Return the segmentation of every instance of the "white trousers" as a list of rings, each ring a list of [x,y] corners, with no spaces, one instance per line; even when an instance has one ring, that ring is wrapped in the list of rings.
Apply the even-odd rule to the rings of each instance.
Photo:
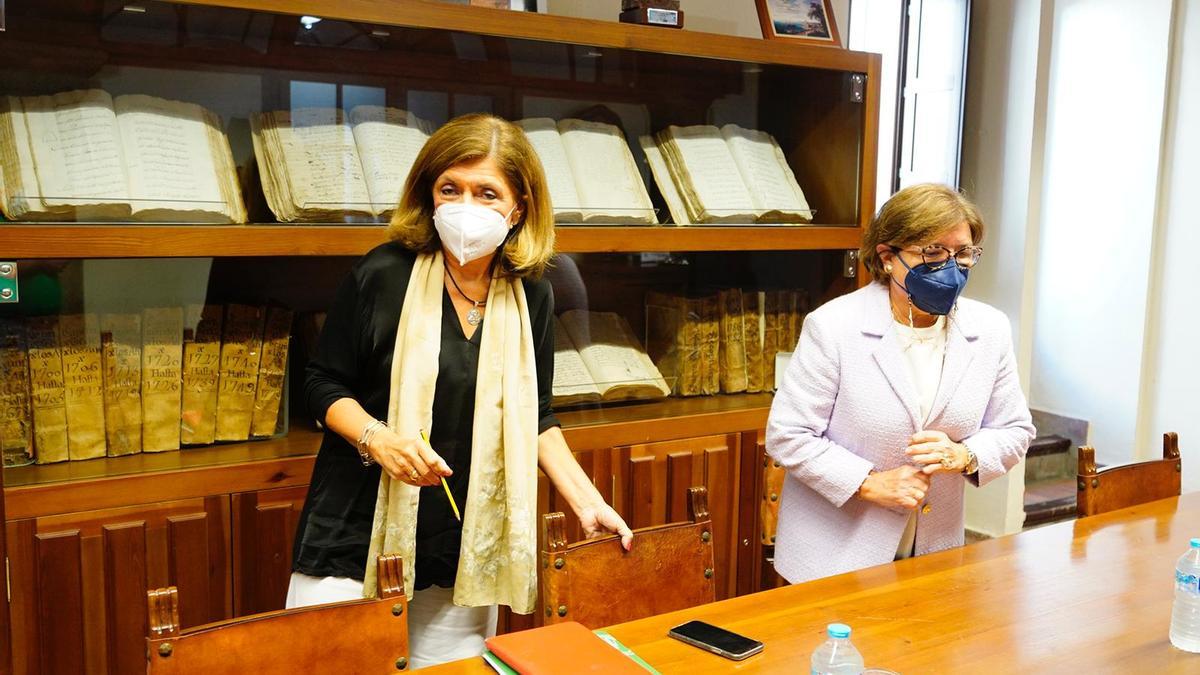
[[[408,605],[409,663],[411,668],[425,667],[460,659],[480,656],[484,650],[484,639],[495,635],[498,612],[497,607],[459,607],[452,603],[453,590],[433,586],[416,592]],[[343,577],[315,577],[298,573],[292,573],[286,601],[287,609],[363,598],[363,585],[361,581]]]

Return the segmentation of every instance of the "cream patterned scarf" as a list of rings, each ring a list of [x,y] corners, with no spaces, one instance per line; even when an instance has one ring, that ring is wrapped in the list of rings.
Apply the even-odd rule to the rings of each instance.
[[[453,600],[457,606],[507,605],[520,614],[533,611],[536,598],[536,514],[538,401],[535,356],[526,297],[521,280],[495,275],[487,296],[487,319],[483,322],[476,389],[468,496],[465,508],[460,557]],[[444,282],[442,252],[418,254],[401,311],[392,364],[388,424],[403,438],[419,438],[419,429],[431,429],[433,396],[438,372]],[[364,597],[375,597],[377,584],[375,565],[370,563],[382,553],[400,553],[403,558],[405,592],[411,599],[414,588],[415,546],[419,489],[381,474],[364,583]],[[446,498],[440,488],[430,491],[426,498]]]

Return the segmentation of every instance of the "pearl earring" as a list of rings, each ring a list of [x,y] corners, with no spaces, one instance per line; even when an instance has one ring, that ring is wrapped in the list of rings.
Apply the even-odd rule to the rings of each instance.
[[[884,266],[885,272],[890,273],[892,270],[892,265],[888,264]]]

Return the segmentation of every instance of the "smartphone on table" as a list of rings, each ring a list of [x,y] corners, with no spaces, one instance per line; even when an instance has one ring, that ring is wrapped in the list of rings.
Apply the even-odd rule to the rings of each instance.
[[[670,629],[667,635],[686,643],[732,660],[743,660],[762,651],[764,646],[761,642],[702,621],[693,620]]]

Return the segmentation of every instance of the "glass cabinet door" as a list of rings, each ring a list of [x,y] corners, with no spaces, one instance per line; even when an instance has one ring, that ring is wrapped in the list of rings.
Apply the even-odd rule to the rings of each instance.
[[[8,29],[0,38],[7,67],[0,75],[0,137],[4,138],[4,216],[12,221],[219,224],[264,223],[384,223],[392,216],[409,170],[426,138],[449,119],[468,113],[492,113],[521,124],[545,167],[557,222],[567,225],[857,226],[864,107],[849,72],[478,33],[155,1],[18,0],[7,4]],[[546,16],[502,11],[514,26],[550,20]],[[455,16],[470,8],[434,8]]]

